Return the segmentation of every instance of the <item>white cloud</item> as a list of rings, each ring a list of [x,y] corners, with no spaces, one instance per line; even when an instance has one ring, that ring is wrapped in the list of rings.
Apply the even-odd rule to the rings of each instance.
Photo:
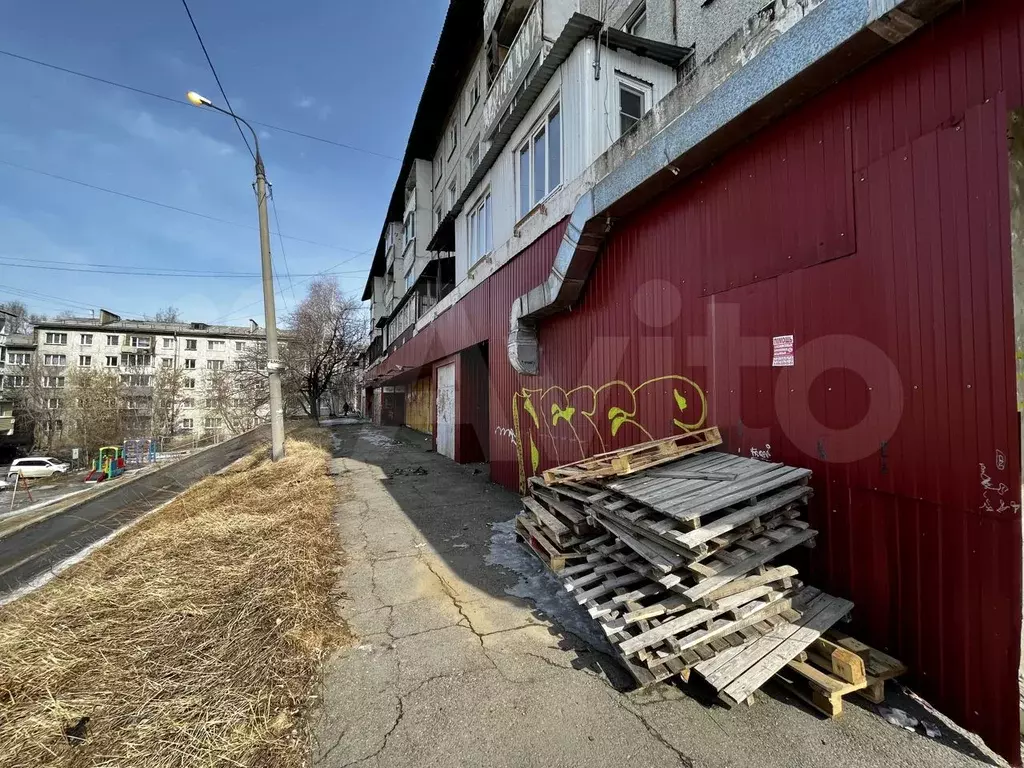
[[[303,109],[308,109],[313,107],[316,103],[315,98],[308,96],[304,96],[306,97],[302,97],[296,101],[296,107]]]

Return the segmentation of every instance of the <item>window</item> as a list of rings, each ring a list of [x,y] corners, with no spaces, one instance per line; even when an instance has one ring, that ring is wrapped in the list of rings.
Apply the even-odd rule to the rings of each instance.
[[[406,273],[404,282],[406,291],[410,290],[415,283],[416,277],[416,271],[414,267],[414,262],[412,262],[409,269]]]
[[[447,145],[447,152],[449,160],[454,153],[458,145],[458,116],[457,111],[452,117],[452,122],[449,128],[446,139]]]
[[[561,181],[561,150],[560,105],[556,104],[548,113],[544,120],[535,128],[530,138],[519,148],[519,217],[523,218],[558,187]]]
[[[174,347],[175,338],[162,338],[162,345],[164,349],[170,349]]]
[[[647,10],[645,1],[640,6],[629,19],[625,26],[625,31],[629,34],[639,37],[647,37]]]
[[[148,337],[132,336],[129,339],[129,343],[131,347],[148,349],[151,345],[151,338]]]
[[[642,118],[647,110],[651,94],[651,87],[640,82],[620,77],[619,82],[620,128],[620,136],[624,135],[634,127]]]
[[[46,401],[46,408],[52,410],[58,410],[61,406],[61,400],[58,398],[48,398]]]
[[[434,212],[435,218],[434,226],[435,232],[439,229],[441,222],[444,218],[444,214],[443,203],[439,203],[436,208]]]
[[[470,145],[466,155],[466,172],[467,178],[471,177],[478,166],[480,161],[480,145],[479,138],[474,138]]]
[[[173,364],[173,358],[162,358],[161,363],[162,367],[167,368],[171,367]]]
[[[93,343],[93,334],[80,334],[80,344],[86,346],[91,346]]]
[[[7,376],[5,380],[5,386],[13,388],[22,388],[28,386],[28,376]]]
[[[406,212],[404,223],[404,243],[407,247],[415,238],[415,209]]]
[[[437,187],[443,177],[444,157],[439,148],[437,156],[433,159],[433,187]]]
[[[225,348],[225,340],[208,340],[208,350],[220,350]]]
[[[106,344],[109,346],[115,346],[119,345],[119,335],[106,335]]]
[[[197,360],[195,359],[188,358],[183,360],[183,367],[186,369],[196,369],[197,365]]]
[[[207,369],[215,371],[220,371],[224,370],[224,360],[207,360]]]
[[[148,375],[130,374],[124,374],[120,377],[123,384],[130,386],[150,386],[152,381],[152,377]]]
[[[240,360],[236,360],[235,363],[235,370],[240,371],[244,370],[244,361]]]
[[[105,361],[106,359],[105,365],[108,367],[117,367],[119,363],[119,358],[116,356],[106,356]]]
[[[193,430],[194,424],[193,419],[189,418],[184,418],[181,422],[181,429],[185,431],[189,431]]]
[[[66,355],[46,354],[44,357],[44,365],[49,366],[66,366]]]
[[[185,351],[197,351],[197,339],[185,339]]]
[[[220,426],[221,421],[219,417],[208,416],[204,420],[204,427],[208,429],[216,428]]]
[[[465,122],[468,124],[470,118],[476,106],[479,102],[481,94],[480,73],[475,73],[472,77],[469,87],[466,93],[466,110]]]
[[[245,342],[240,341],[236,341],[235,344],[235,350],[240,352],[245,350]]]
[[[28,365],[31,360],[31,353],[12,353],[14,352],[8,354],[8,362],[12,365]]]
[[[84,367],[91,367],[92,363],[92,357],[88,355],[79,355],[79,366]]]
[[[121,357],[121,364],[125,366],[134,367],[147,367],[151,365],[152,358],[149,354],[143,353],[123,353]]]
[[[493,250],[493,235],[491,194],[488,192],[472,211],[468,218],[468,251],[470,255],[470,264],[474,263]]]
[[[183,387],[186,389],[196,389],[196,383],[195,379],[186,378],[183,383]]]
[[[67,345],[67,333],[57,333],[49,332],[45,334],[45,343],[53,345]]]
[[[448,191],[448,211],[453,210],[458,199],[457,182],[457,177],[452,179]]]
[[[185,398],[181,400],[182,408],[192,408],[196,405],[194,399],[190,398]]]
[[[63,388],[65,385],[65,376],[46,376],[42,378],[42,384],[43,388]]]

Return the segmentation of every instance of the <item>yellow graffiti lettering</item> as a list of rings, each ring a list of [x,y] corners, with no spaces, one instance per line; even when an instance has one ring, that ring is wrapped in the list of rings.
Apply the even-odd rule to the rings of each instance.
[[[665,434],[675,429],[685,432],[698,430],[705,425],[708,415],[707,397],[701,387],[693,380],[680,375],[667,375],[650,379],[634,387],[621,380],[610,381],[596,387],[587,384],[569,390],[556,385],[545,389],[524,388],[514,393],[512,401],[513,421],[521,493],[525,493],[527,478],[536,474],[541,462],[538,440],[545,439],[552,461],[564,463],[561,454],[568,444],[573,455],[567,461],[585,458],[588,452],[588,443],[583,436],[595,443],[596,453],[607,450],[607,442],[616,438],[627,425],[635,428],[639,439],[653,439],[653,433]],[[651,403],[669,395],[669,387],[674,408],[671,425],[652,423],[639,414],[641,401],[648,411]],[[539,422],[536,404],[551,411],[551,424]],[[607,408],[605,421],[596,416],[598,409],[610,399],[619,403]],[[519,407],[531,418],[524,424],[520,424]],[[529,466],[525,452],[525,445],[530,445]],[[561,424],[569,429],[560,433],[557,429]]]

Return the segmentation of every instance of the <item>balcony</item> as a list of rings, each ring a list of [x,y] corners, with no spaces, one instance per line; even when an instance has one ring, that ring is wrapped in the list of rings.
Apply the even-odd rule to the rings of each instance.
[[[13,416],[0,416],[0,437],[9,436],[13,435],[15,420]]]
[[[515,37],[508,48],[495,75],[485,100],[481,121],[483,128],[481,134],[485,140],[490,140],[505,116],[509,113],[517,92],[543,50],[543,35],[542,2],[537,1],[527,13],[519,26],[514,25],[512,10],[522,7],[522,3],[511,2],[504,27],[516,29]],[[504,47],[500,43],[499,35],[498,51],[493,52],[492,59],[496,61]]]

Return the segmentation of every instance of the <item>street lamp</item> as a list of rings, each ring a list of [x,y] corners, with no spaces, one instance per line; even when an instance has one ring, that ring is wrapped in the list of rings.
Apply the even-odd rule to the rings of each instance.
[[[274,462],[284,457],[284,434],[281,374],[283,367],[279,356],[274,292],[267,207],[265,170],[260,152],[257,133],[247,121],[227,109],[223,109],[198,93],[190,91],[187,95],[189,102],[196,106],[211,108],[243,123],[252,133],[255,145],[255,188],[258,206],[262,275],[265,314],[270,404],[271,434],[272,438],[271,457]]]

